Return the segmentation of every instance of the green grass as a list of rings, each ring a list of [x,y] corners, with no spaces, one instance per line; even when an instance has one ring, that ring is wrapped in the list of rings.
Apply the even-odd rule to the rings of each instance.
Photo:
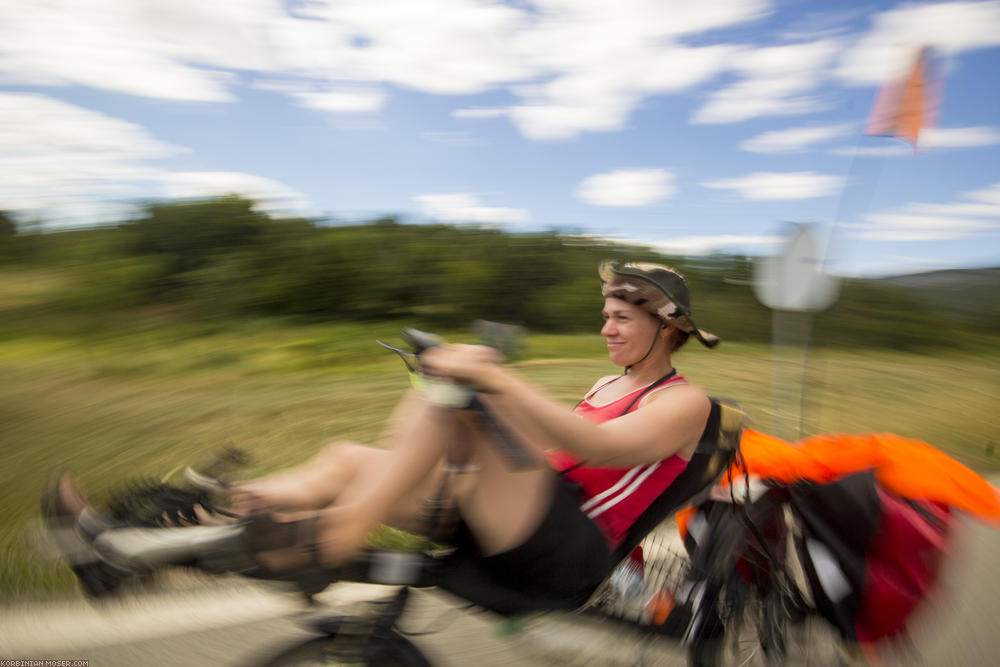
[[[261,473],[303,461],[325,443],[339,438],[378,443],[383,424],[408,383],[399,359],[375,345],[374,338],[398,341],[399,324],[305,325],[284,321],[219,322],[195,325],[154,313],[81,327],[59,325],[56,315],[38,313],[30,326],[25,320],[0,325],[0,596],[25,598],[73,588],[70,571],[45,560],[33,543],[39,494],[51,469],[73,469],[96,499],[124,480],[138,476],[160,476],[179,465],[202,461],[221,445],[234,444],[249,451],[255,460],[247,474]],[[987,451],[997,441],[1000,356],[925,356],[881,351],[817,353],[810,362],[807,431],[890,431],[927,440],[980,470],[998,468],[998,459]],[[774,407],[798,402],[771,395],[775,370],[770,347],[726,344],[711,352],[691,345],[675,359],[682,372],[715,395],[737,399],[748,409],[758,429],[786,436],[795,432],[798,423]],[[600,376],[613,372],[599,336],[531,336],[515,367],[559,400],[571,405]],[[781,386],[793,386],[800,378],[801,364],[790,358],[777,367]]]

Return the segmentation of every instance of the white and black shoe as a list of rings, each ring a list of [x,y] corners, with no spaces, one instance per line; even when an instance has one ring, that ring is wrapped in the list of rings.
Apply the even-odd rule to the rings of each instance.
[[[85,593],[94,598],[105,597],[117,593],[124,581],[135,574],[102,558],[93,547],[94,540],[105,531],[116,526],[115,522],[103,516],[94,509],[79,490],[78,485],[70,475],[63,473],[51,477],[42,498],[42,514],[57,545],[78,579]]]

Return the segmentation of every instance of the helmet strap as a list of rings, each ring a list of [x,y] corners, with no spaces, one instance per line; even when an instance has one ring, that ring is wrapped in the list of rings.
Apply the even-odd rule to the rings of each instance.
[[[642,358],[633,364],[627,365],[624,371],[626,375],[630,371],[633,366],[640,363],[650,356],[657,343],[659,339],[659,333],[663,326],[661,325],[657,330],[649,347],[647,351]]]

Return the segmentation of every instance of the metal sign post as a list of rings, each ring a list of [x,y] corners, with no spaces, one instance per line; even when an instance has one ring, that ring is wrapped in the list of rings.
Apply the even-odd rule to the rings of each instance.
[[[813,313],[827,309],[835,302],[839,294],[839,280],[825,273],[825,252],[820,253],[815,236],[815,226],[796,224],[785,247],[778,255],[758,259],[754,267],[754,291],[759,301],[772,310],[772,338],[774,353],[774,373],[772,396],[777,434],[790,439],[802,438],[805,432],[806,393],[813,318]],[[801,350],[801,375],[796,378],[794,358]]]

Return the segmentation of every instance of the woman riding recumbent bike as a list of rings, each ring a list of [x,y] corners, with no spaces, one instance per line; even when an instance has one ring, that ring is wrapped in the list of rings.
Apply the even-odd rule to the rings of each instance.
[[[137,494],[110,520],[91,508],[65,476],[46,494],[45,511],[85,590],[98,596],[116,588],[122,579],[174,563],[290,581],[310,595],[338,579],[403,585],[398,594],[364,617],[328,619],[318,626],[327,636],[284,657],[297,659],[318,650],[321,660],[425,664],[395,626],[410,587],[438,586],[503,615],[577,609],[576,626],[591,619],[637,641],[662,634],[684,635],[694,665],[720,664],[731,650],[738,665],[744,636],[752,653],[771,663],[784,659],[787,631],[822,616],[852,645],[902,631],[909,613],[934,579],[948,525],[936,513],[953,507],[1000,522],[1000,501],[989,483],[924,443],[884,435],[816,436],[793,446],[748,429],[741,438],[742,413],[733,406],[712,400],[675,373],[670,355],[691,336],[710,348],[718,339],[694,327],[684,278],[666,266],[605,264],[600,268],[608,356],[627,373],[599,380],[571,414],[497,363],[497,355],[483,347],[437,346],[416,331],[409,334],[427,399],[403,402],[391,452],[341,443],[287,476],[234,484],[228,490],[244,518],[228,525],[159,529],[141,528],[180,515],[189,523],[205,519],[191,508],[202,496],[160,488]],[[770,480],[759,497],[729,478],[728,490],[701,504],[687,534],[693,547],[689,566],[660,567],[671,560],[647,541],[641,557],[634,547],[663,519],[705,491],[724,470]],[[450,536],[452,551],[419,553],[361,549],[377,521],[413,526],[427,497],[439,499],[431,526],[447,526],[456,506],[460,520]],[[892,576],[892,586],[874,590],[863,566],[870,562]],[[841,516],[825,509],[857,507]],[[911,577],[906,587],[898,587],[900,573]],[[620,654],[617,662],[638,662]]]
[[[296,579],[307,589],[318,587],[367,560],[355,556],[377,520],[414,519],[415,498],[428,497],[443,477],[461,488],[463,477],[476,482],[452,493],[461,515],[451,555],[416,567],[421,574],[416,580],[384,565],[401,561],[377,552],[369,554],[379,573],[352,577],[440,585],[500,613],[578,607],[647,531],[722,472],[738,440],[739,412],[710,399],[675,373],[670,354],[691,336],[711,348],[719,339],[693,326],[686,284],[678,272],[658,265],[610,265],[601,265],[605,325],[602,329],[612,361],[626,367],[625,375],[600,380],[571,414],[495,363],[496,355],[482,347],[432,347],[417,333],[409,335],[419,355],[420,377],[431,377],[429,400],[404,403],[392,453],[353,445],[335,447],[287,476],[234,485],[233,496],[252,516],[241,524],[212,528],[202,526],[157,537],[161,547],[154,550],[141,530],[114,526],[89,509],[65,478],[50,496],[49,515],[75,519],[76,527],[110,563],[76,567],[86,588],[97,590],[114,581],[115,566],[139,568],[187,560],[207,569],[234,569],[261,576]],[[324,509],[305,518],[277,521],[261,511]],[[454,476],[442,461],[472,461],[475,474]],[[455,392],[455,386],[475,387],[475,391]],[[527,447],[510,447],[513,438]]]
[[[331,569],[314,562],[279,572],[255,560],[253,555],[293,543],[306,550],[312,546],[301,522],[275,522],[266,515],[254,515],[229,524],[158,528],[149,524],[196,523],[206,515],[228,514],[213,503],[226,488],[213,475],[186,469],[186,489],[157,485],[112,499],[110,520],[86,508],[76,519],[76,531],[91,543],[102,559],[73,566],[88,594],[96,597],[112,593],[123,579],[169,566],[185,565],[211,572],[237,572],[247,576],[290,582],[310,598],[337,580],[403,586],[395,596],[371,608],[372,615],[356,618],[324,617],[314,621],[314,627],[331,638],[341,636],[335,648],[371,658],[386,653],[420,655],[400,634],[394,624],[405,607],[409,587],[439,587],[486,609],[508,616],[574,609],[590,617],[616,621],[652,634],[682,636],[692,614],[666,621],[675,602],[662,596],[671,594],[685,573],[678,553],[647,544],[644,555],[639,543],[678,509],[704,497],[736,456],[744,414],[733,404],[712,399],[709,419],[692,457],[682,473],[642,514],[609,559],[618,566],[594,592],[569,596],[545,594],[517,584],[517,574],[504,582],[479,564],[480,555],[459,528],[458,546],[418,552],[368,548],[350,563]],[[510,467],[527,466],[530,455],[473,394],[421,380],[428,392],[437,392],[436,400],[463,400],[489,427]],[[463,463],[447,460],[439,494],[428,501],[423,533],[441,540],[458,518],[444,495],[453,475],[462,475]],[[404,333],[417,355],[433,343],[429,336],[410,330]],[[47,495],[47,515],[60,515],[58,487]],[[293,654],[321,649],[320,644],[293,648]],[[344,636],[350,636],[352,643],[345,646]],[[558,526],[547,527],[558,535]]]

